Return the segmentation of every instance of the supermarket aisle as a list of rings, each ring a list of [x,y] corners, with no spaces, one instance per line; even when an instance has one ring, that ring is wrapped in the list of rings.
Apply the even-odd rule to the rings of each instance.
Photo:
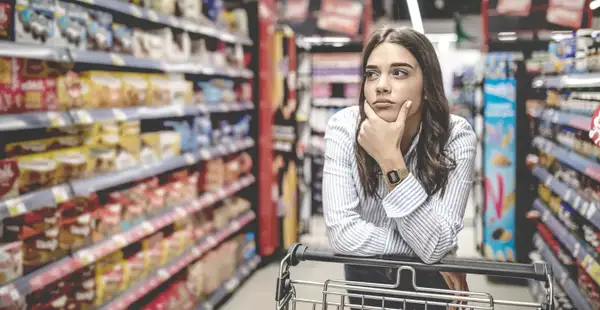
[[[226,310],[259,310],[275,308],[275,294],[274,290],[279,266],[275,264],[271,264],[255,273],[234,295],[221,309]],[[501,285],[488,282],[484,276],[468,275],[468,282],[471,289],[477,288],[477,291],[493,293],[494,298],[499,299],[526,301],[533,301],[527,287],[521,286]],[[291,269],[293,278],[304,280],[323,281],[330,279],[343,279],[343,266],[339,264],[328,264],[307,262]],[[470,225],[471,221],[466,221],[466,226],[459,236],[459,247],[458,256],[463,257],[478,257],[475,246],[475,229]],[[313,224],[313,234],[302,240],[303,243],[319,246],[327,246],[322,219],[316,219]],[[304,288],[296,294],[308,298],[317,298],[321,296],[319,288],[311,288],[307,290]],[[497,306],[496,309],[508,309],[510,308]],[[259,299],[260,303],[251,301]]]

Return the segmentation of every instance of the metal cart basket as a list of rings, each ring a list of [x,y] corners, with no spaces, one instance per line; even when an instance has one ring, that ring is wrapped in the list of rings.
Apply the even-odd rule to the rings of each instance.
[[[360,309],[385,310],[399,310],[386,305],[392,302],[403,305],[402,309],[409,309],[416,304],[425,309],[495,309],[496,305],[506,309],[554,309],[553,277],[550,267],[545,263],[523,264],[498,262],[470,259],[446,258],[435,264],[425,264],[413,257],[360,257],[336,255],[332,253],[308,249],[306,245],[297,244],[291,247],[285,258],[281,261],[276,294],[277,310],[298,310],[307,309],[318,310],[333,309],[337,310]],[[545,283],[546,299],[540,303],[500,300],[494,299],[491,293],[428,288],[417,286],[415,275],[417,270],[456,272],[533,280]],[[314,261],[318,262],[393,268],[398,270],[396,284],[382,284],[330,279],[323,283],[310,281],[292,280],[289,267],[295,266],[302,261]],[[321,288],[322,299],[308,299],[297,296],[298,286],[308,286]],[[412,284],[414,290],[406,291],[400,290],[400,273],[406,269],[412,276]],[[354,297],[359,303],[350,303],[346,297]],[[372,306],[374,300],[377,306]]]

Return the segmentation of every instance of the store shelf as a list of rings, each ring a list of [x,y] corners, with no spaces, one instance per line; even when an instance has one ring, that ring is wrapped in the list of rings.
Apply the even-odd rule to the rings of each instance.
[[[16,290],[19,296],[25,296],[46,286],[66,276],[83,267],[93,263],[111,253],[134,243],[176,221],[184,218],[225,198],[230,196],[244,188],[255,182],[255,176],[247,176],[217,191],[202,194],[199,198],[178,207],[171,208],[147,220],[143,221],[128,231],[120,233],[105,240],[91,245],[34,272],[18,279],[9,285],[12,289],[5,293],[14,295]]]
[[[590,160],[570,150],[558,145],[548,139],[537,136],[533,140],[533,145],[540,150],[546,153],[551,154],[563,163],[599,182],[600,182],[600,164]]]
[[[0,131],[5,131],[29,129],[52,127],[56,127],[67,126],[72,124],[69,114],[65,112],[57,112],[31,112],[19,114],[8,114],[0,115]]]
[[[313,106],[316,107],[347,107],[352,106],[357,104],[357,102],[355,98],[314,98],[313,101]]]
[[[207,104],[198,104],[197,107],[198,111],[206,113],[216,113],[221,112],[225,113],[228,112],[241,111],[250,110],[254,109],[254,104],[251,102],[243,102],[239,103],[229,103]]]
[[[538,166],[535,166],[532,170],[533,174],[547,187],[551,189],[554,193],[561,197],[562,201],[567,203],[575,210],[594,225],[598,229],[600,229],[600,212],[595,204],[595,201],[586,199],[561,181],[555,178],[545,169]]]
[[[173,16],[135,5],[115,0],[77,0],[78,2],[88,4],[134,17],[156,23],[184,30],[190,32],[197,33],[216,38],[231,43],[239,43],[247,45],[253,45],[252,40],[247,37],[229,33],[221,29],[214,25],[209,24],[208,19],[201,23]]]
[[[48,46],[33,44],[16,43],[7,41],[0,41],[0,56],[13,57],[18,57],[60,62],[70,62],[71,60],[69,50],[66,48],[59,48]]]
[[[126,170],[108,173],[88,178],[70,182],[73,194],[77,196],[86,196],[96,191],[101,190],[143,179],[169,171],[189,166],[196,163],[201,160],[206,160],[227,155],[232,154],[251,147],[254,145],[254,141],[251,137],[247,137],[241,140],[235,140],[215,146],[203,148],[196,153],[187,153],[183,155],[167,158],[153,164],[134,167]]]
[[[172,104],[174,105],[154,106],[147,106],[124,108],[94,109],[93,110],[83,109],[71,110],[69,112],[75,124],[85,124],[113,120],[133,120],[150,119],[174,117],[192,116],[198,114],[198,110],[196,106],[192,104]]]
[[[46,207],[52,207],[59,203],[69,200],[73,196],[70,188],[67,184],[63,184],[46,189],[43,189],[25,194],[20,196],[0,201],[0,220],[5,218],[17,216],[24,213]]]
[[[255,219],[255,215],[253,211],[248,211],[247,213],[230,222],[226,227],[204,238],[195,246],[188,250],[184,253],[165,266],[159,269],[147,278],[126,291],[108,303],[99,308],[101,309],[120,310],[127,309],[130,305],[149,293],[184,268],[220,244],[225,240],[239,231],[250,222]],[[249,260],[242,265],[250,264]]]
[[[587,116],[578,114],[570,113],[552,109],[543,109],[539,116],[540,119],[554,123],[567,126],[585,131],[589,131],[591,128],[591,124],[592,120],[591,116]]]
[[[206,148],[201,149],[198,153],[200,160],[207,160],[232,154],[251,148],[255,145],[255,141],[250,137],[247,137],[241,140],[234,140],[228,143],[224,143],[214,147]]]
[[[532,88],[577,88],[596,87],[600,86],[600,73],[583,73],[581,74],[573,74],[553,76],[542,76],[534,78],[532,84]]]
[[[153,164],[134,167],[126,170],[113,172],[71,182],[73,193],[77,196],[86,196],[94,192],[135,181],[143,179],[169,171],[191,165],[198,162],[198,158],[194,154],[188,153],[183,155],[167,158]]]
[[[221,285],[218,289],[209,296],[207,300],[201,303],[196,309],[199,310],[212,310],[217,305],[221,303],[225,298],[236,290],[243,281],[249,277],[253,270],[255,270],[260,263],[261,260],[259,256],[256,256],[247,260],[238,267],[234,273],[234,276]]]
[[[576,307],[576,309],[583,310],[591,310],[592,308],[585,298],[579,291],[577,283],[572,279],[567,271],[556,257],[551,249],[546,244],[542,238],[536,233],[534,236],[534,244],[538,249],[543,258],[552,268],[554,275],[555,282],[560,284],[566,294]]]
[[[191,61],[187,62],[180,62],[164,61],[159,59],[143,58],[138,58],[130,55],[126,55],[115,53],[109,53],[96,51],[76,50],[70,51],[71,62],[95,64],[124,67],[147,69],[167,72],[224,76],[233,77],[250,78],[254,75],[251,70],[243,68],[231,68],[227,67],[221,68],[217,67],[213,67],[208,64],[198,64]]]
[[[577,261],[580,266],[585,270],[596,283],[600,285],[600,264],[595,260],[593,255],[587,252],[585,245],[568,231],[552,214],[548,206],[539,199],[537,199],[533,205],[534,209],[540,212],[542,221],[553,234]]]

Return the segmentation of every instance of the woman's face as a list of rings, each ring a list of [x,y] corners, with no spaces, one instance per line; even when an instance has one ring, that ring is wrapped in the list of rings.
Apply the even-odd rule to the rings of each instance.
[[[365,68],[365,76],[364,93],[367,101],[379,117],[389,122],[395,121],[402,106],[408,100],[412,100],[412,105],[410,109],[408,117],[414,116],[420,111],[423,85],[422,72],[415,57],[404,47],[394,43],[384,42],[374,48],[367,61]]]

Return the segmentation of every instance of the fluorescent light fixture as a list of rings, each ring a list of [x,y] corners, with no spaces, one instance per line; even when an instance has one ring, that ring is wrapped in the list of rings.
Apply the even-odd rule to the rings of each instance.
[[[497,34],[500,36],[516,36],[516,32],[501,32]]]
[[[454,33],[438,33],[432,34],[434,33],[429,33],[425,35],[428,37],[427,38],[432,42],[443,42],[441,41],[448,42],[456,42],[457,40],[457,35]]]
[[[418,0],[407,0],[407,3],[408,7],[413,29],[421,33],[425,33],[421,15],[418,4]]]
[[[600,0],[593,0],[594,1],[590,2],[589,7],[592,11],[593,10],[600,8]]]
[[[351,40],[350,38],[346,37],[304,37],[303,40],[304,42],[312,44],[333,43],[341,43],[341,44],[350,42]]]

